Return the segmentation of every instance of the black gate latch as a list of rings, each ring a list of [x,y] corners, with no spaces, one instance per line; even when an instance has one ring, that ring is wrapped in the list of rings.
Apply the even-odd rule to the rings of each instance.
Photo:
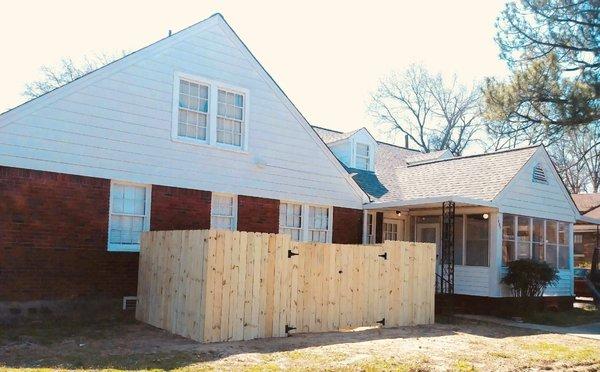
[[[290,331],[295,330],[296,330],[296,327],[288,326],[290,325],[285,325],[285,332],[287,335]]]
[[[378,324],[382,324],[380,325],[385,326],[385,318],[381,319],[383,320],[377,321],[375,322]]]
[[[291,251],[293,250],[288,250],[288,258],[292,258],[290,257],[299,255],[299,253],[295,253]]]
[[[384,258],[384,260],[387,260],[387,252],[384,253],[377,256],[380,257]]]

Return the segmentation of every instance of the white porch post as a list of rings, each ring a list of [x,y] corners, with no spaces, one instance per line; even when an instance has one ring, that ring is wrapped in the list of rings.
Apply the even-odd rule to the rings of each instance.
[[[367,210],[363,210],[363,229],[362,240],[363,244],[368,244],[368,217],[369,211]]]
[[[574,225],[573,223],[569,223],[568,228],[569,248],[569,257],[570,279],[570,292],[573,297],[575,295],[574,290]]]
[[[489,296],[494,297],[501,297],[501,290],[500,286],[502,262],[502,226],[503,214],[498,212],[490,212],[490,242],[489,283]]]

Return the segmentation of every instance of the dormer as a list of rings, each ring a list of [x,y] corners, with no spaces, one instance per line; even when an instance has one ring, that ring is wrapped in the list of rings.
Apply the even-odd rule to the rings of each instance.
[[[345,165],[350,168],[370,171],[374,171],[375,165],[375,159],[377,148],[377,142],[365,127],[354,131],[341,134],[340,136],[327,144],[338,159]]]

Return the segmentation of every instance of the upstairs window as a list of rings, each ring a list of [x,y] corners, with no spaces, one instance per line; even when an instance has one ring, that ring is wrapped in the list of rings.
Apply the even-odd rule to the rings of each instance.
[[[248,91],[242,88],[234,87],[212,80],[180,73],[176,73],[174,83],[172,140],[190,144],[209,145],[234,151],[247,150],[248,114]]]
[[[370,149],[368,145],[360,143],[357,143],[356,145],[355,168],[365,170],[370,170]]]
[[[218,97],[217,130],[217,142],[220,143],[236,146],[241,146],[244,121],[244,95],[223,90],[218,90]]]
[[[108,251],[132,251],[137,252],[140,248],[141,233],[149,230],[150,225],[149,221],[150,213],[150,186],[113,182],[110,191],[110,207],[109,220]]]
[[[548,184],[548,182],[545,171],[542,165],[538,163],[533,169],[532,180],[537,183]]]
[[[209,104],[209,86],[181,79],[179,85],[178,131],[177,132],[178,136],[183,137],[206,141],[207,137],[208,116]]]
[[[217,194],[213,192],[211,203],[211,228],[214,229],[236,230],[237,226],[237,197],[233,195]]]

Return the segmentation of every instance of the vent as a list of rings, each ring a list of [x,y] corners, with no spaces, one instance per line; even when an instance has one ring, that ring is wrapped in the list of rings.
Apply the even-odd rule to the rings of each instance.
[[[123,310],[134,310],[136,309],[137,301],[137,297],[135,296],[124,296],[123,299]]]
[[[542,165],[538,164],[533,168],[532,181],[535,182],[544,184],[548,184],[548,182],[545,171]]]

